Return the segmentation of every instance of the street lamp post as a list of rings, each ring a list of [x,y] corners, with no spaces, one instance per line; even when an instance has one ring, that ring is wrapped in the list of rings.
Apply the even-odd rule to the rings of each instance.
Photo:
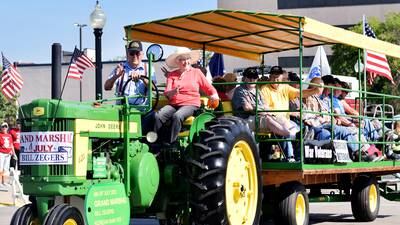
[[[87,24],[83,24],[75,23],[73,24],[79,28],[79,50],[82,51],[82,28],[87,26]],[[80,102],[82,102],[82,79],[80,79]]]
[[[101,8],[98,1],[96,1],[96,3],[95,10],[91,13],[90,18],[90,24],[93,29],[94,29],[95,41],[95,56],[96,60],[95,64],[96,68],[95,70],[96,78],[95,85],[96,95],[96,99],[102,99],[102,69],[101,48],[101,42],[102,30],[106,22],[106,16],[104,12]]]

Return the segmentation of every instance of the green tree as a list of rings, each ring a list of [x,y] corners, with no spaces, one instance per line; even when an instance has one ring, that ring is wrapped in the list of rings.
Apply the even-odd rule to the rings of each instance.
[[[337,74],[353,76],[357,77],[359,75],[354,72],[354,66],[358,58],[358,49],[354,47],[337,44],[332,47],[333,54],[331,61],[332,73]],[[377,39],[400,45],[400,13],[390,13],[385,16],[385,21],[381,22],[376,18],[368,18],[368,22],[377,36]],[[373,86],[367,86],[367,90],[369,91],[400,96],[400,59],[387,56],[395,84],[393,85],[388,79],[381,77],[377,77],[372,85]],[[348,30],[359,33],[362,33],[362,21]],[[395,107],[397,113],[400,109],[400,100],[391,100],[387,102]],[[361,58],[362,56],[362,50],[361,52]]]

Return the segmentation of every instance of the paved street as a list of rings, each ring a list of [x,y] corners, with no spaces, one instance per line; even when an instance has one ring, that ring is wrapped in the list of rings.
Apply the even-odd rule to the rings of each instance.
[[[351,214],[351,210],[350,203],[312,203],[311,205],[310,224],[319,225],[352,225],[357,224]],[[400,202],[391,202],[381,198],[381,205],[380,214],[377,220],[370,223],[359,223],[366,225],[398,225],[400,220]],[[8,225],[11,219],[13,212],[17,209],[14,207],[6,207],[0,206],[0,225]],[[131,225],[132,224],[139,225],[143,225],[158,224],[150,221],[142,222],[144,221],[132,221]],[[271,225],[274,224],[270,221],[266,221],[263,225]]]

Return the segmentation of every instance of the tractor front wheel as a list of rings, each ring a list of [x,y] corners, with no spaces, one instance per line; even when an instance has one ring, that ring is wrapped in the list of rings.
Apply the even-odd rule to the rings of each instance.
[[[188,154],[187,161],[190,186],[191,219],[194,224],[198,224],[219,225],[223,224],[238,225],[252,225],[259,224],[260,220],[262,200],[261,163],[257,146],[253,136],[247,124],[244,120],[233,117],[221,117],[223,118],[214,119],[207,123],[204,130],[200,131],[197,138]]]
[[[35,209],[34,211],[34,206],[31,204],[26,204],[18,209],[14,214],[11,221],[10,225],[40,225],[39,219],[37,217]]]
[[[359,176],[354,180],[351,195],[351,204],[353,215],[357,221],[363,222],[367,222],[375,220],[378,215],[379,211],[380,203],[380,196],[379,187],[375,178],[367,176]]]
[[[84,221],[82,216],[78,209],[67,204],[61,204],[54,206],[48,213],[45,218],[43,225],[84,225]]]

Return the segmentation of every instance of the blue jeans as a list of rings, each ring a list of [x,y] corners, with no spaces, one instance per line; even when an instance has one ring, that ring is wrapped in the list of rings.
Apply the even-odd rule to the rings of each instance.
[[[357,151],[358,149],[358,144],[354,143],[348,143],[351,142],[357,142],[356,134],[351,133],[346,127],[342,126],[335,125],[334,127],[333,136],[334,134],[334,139],[342,140],[346,140],[348,148],[353,152]],[[330,124],[326,124],[318,127],[312,127],[314,130],[316,137],[317,140],[330,140],[331,138],[331,126]]]
[[[293,147],[292,142],[288,140],[289,141],[283,141],[280,143],[286,157],[289,158],[295,157],[294,156],[294,151]],[[291,139],[294,137],[284,137],[284,139]]]
[[[288,136],[283,138],[288,139],[288,141],[287,141],[282,142],[282,146],[284,153],[287,158],[296,158],[296,160],[300,159],[300,157],[299,155],[295,156],[294,154],[294,150],[293,146],[292,141],[289,141],[291,139],[296,139],[296,136]],[[300,130],[300,128],[298,124],[291,120],[290,119],[291,128],[292,126],[294,130],[295,129]]]
[[[379,139],[379,135],[378,130],[377,131],[371,122],[368,118],[366,118],[363,120],[364,124],[363,133],[365,137],[368,141],[375,141]]]

